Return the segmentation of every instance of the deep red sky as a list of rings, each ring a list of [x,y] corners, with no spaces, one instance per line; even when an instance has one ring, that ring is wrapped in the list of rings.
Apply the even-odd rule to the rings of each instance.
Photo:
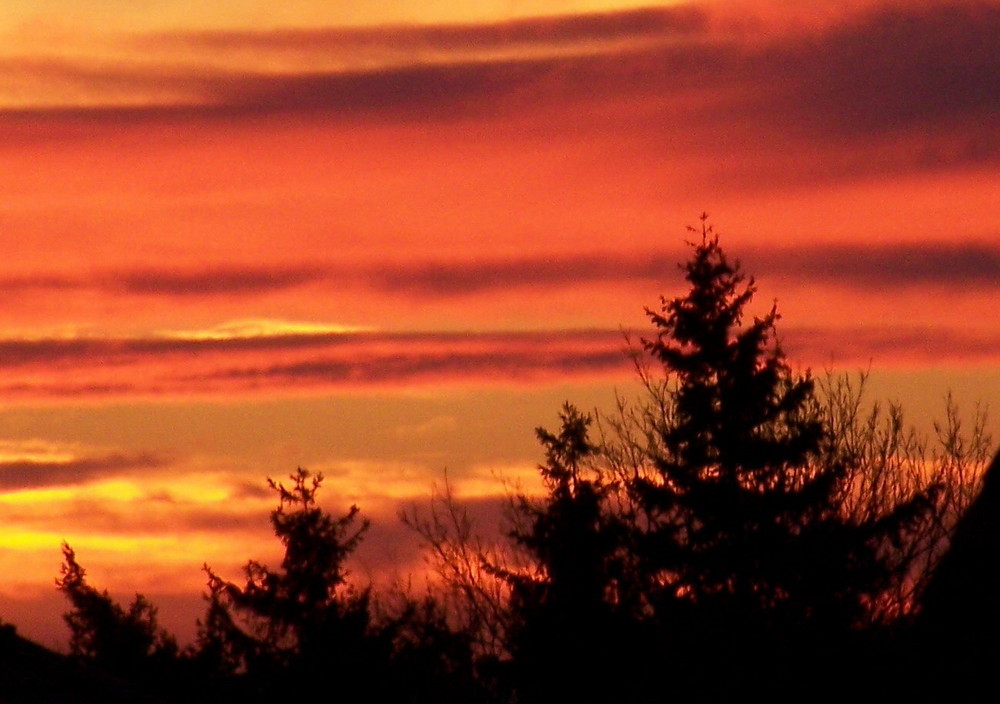
[[[446,468],[460,495],[486,504],[503,490],[494,474],[530,479],[539,455],[531,429],[554,424],[561,401],[609,407],[615,390],[634,389],[618,326],[643,331],[643,307],[682,290],[675,263],[686,256],[684,227],[708,210],[727,250],[757,276],[762,307],[777,298],[785,347],[798,365],[850,371],[872,364],[875,395],[903,400],[913,421],[927,425],[950,387],[965,405],[1000,398],[998,145],[1000,5],[994,2],[847,2],[820,10],[798,3],[697,1],[636,9],[631,2],[476,2],[461,16],[450,3],[379,3],[378,15],[314,1],[206,3],[164,2],[134,10],[106,0],[36,3],[24,0],[0,8],[0,287],[7,304],[0,309],[0,574],[0,615],[51,645],[63,640],[53,588],[62,538],[70,541],[95,582],[125,596],[139,589],[161,603],[170,623],[190,633],[206,561],[229,575],[248,557],[274,558],[265,518],[273,502],[263,483],[301,465],[327,474],[326,504],[338,513],[355,500],[377,524],[357,573],[415,560],[411,539],[394,519],[400,502],[424,499]]]

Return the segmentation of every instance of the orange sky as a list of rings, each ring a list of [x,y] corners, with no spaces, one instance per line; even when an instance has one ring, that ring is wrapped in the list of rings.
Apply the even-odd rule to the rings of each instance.
[[[69,540],[96,583],[120,594],[147,591],[181,635],[191,632],[206,561],[231,575],[247,557],[268,557],[266,476],[282,477],[299,465],[326,472],[331,511],[356,500],[377,525],[356,569],[362,574],[417,560],[413,539],[394,519],[400,502],[424,499],[446,468],[462,496],[485,507],[502,491],[496,473],[529,480],[539,456],[531,429],[553,424],[563,399],[590,409],[634,388],[619,326],[642,332],[644,306],[678,292],[685,228],[707,209],[727,248],[758,278],[761,306],[778,301],[784,345],[798,365],[849,371],[871,365],[876,394],[901,400],[925,427],[950,387],[966,407],[1000,397],[1000,213],[997,206],[1000,6],[995,2],[846,2],[820,10],[797,3],[704,0],[651,6],[611,1],[474,3],[460,16],[452,3],[379,3],[377,15],[337,2],[162,2],[141,11],[103,0],[7,3],[0,10],[0,293],[0,523],[0,615],[49,645],[65,642],[54,589],[62,539]]]

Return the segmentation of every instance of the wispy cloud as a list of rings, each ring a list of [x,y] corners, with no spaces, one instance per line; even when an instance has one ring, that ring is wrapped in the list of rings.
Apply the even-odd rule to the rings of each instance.
[[[643,38],[662,41],[670,37],[708,30],[709,15],[704,9],[690,5],[671,8],[647,8],[627,11],[524,18],[499,23],[463,24],[406,24],[369,27],[335,27],[279,30],[267,32],[233,31],[214,31],[150,34],[135,40],[135,48],[154,51],[193,52],[217,52],[242,56],[248,53],[280,56],[286,62],[312,62],[341,53],[354,56],[356,61],[370,64],[377,51],[408,59],[439,55],[450,56],[457,50],[483,55],[502,54],[513,48],[547,47],[551,51],[564,47],[579,51],[583,48],[603,46],[616,40],[635,41]]]
[[[428,388],[442,385],[555,383],[575,379],[629,379],[632,369],[621,330],[580,330],[476,333],[434,332],[395,333],[373,332],[290,334],[232,338],[194,337],[117,338],[78,340],[29,340],[4,342],[0,354],[9,361],[0,391],[9,399],[74,399],[119,396],[161,397],[384,389]],[[890,363],[992,362],[1000,353],[1000,338],[988,331],[961,328],[880,326],[822,328],[785,326],[780,331],[793,359],[811,364],[838,361],[863,364],[875,358]],[[13,462],[11,475],[24,482],[29,471],[44,473],[103,471],[106,462],[123,466],[152,459],[116,456],[75,461],[71,464]]]
[[[619,373],[627,364],[622,352],[623,340],[618,331],[585,330],[577,331],[469,333],[434,332],[418,333],[334,332],[225,337],[210,335],[162,335],[144,338],[109,338],[8,340],[0,344],[0,356],[6,360],[7,374],[0,388],[8,397],[49,398],[77,398],[83,396],[209,394],[273,390],[342,389],[474,382],[517,383]]]
[[[248,266],[218,265],[186,270],[173,268],[135,268],[104,272],[86,276],[47,273],[18,275],[0,278],[0,290],[13,293],[37,290],[63,290],[72,292],[86,289],[130,295],[145,296],[158,295],[180,297],[199,295],[216,296],[244,295],[293,288],[331,277],[332,272],[312,266]]]
[[[997,159],[996,135],[984,127],[1000,108],[1000,78],[996,69],[995,38],[1000,31],[1000,6],[987,0],[964,2],[891,4],[851,15],[827,28],[769,33],[771,26],[735,33],[712,22],[709,13],[692,7],[538,19],[492,25],[440,26],[158,35],[132,40],[133,46],[118,58],[119,76],[110,79],[105,67],[71,67],[47,58],[11,64],[11,73],[80,84],[75,92],[108,93],[110,104],[132,85],[139,94],[157,85],[170,85],[170,93],[195,97],[177,102],[187,120],[195,108],[231,119],[259,119],[262,113],[322,112],[327,118],[362,116],[367,121],[453,120],[458,115],[504,116],[532,113],[546,106],[560,106],[571,115],[577,106],[628,100],[634,121],[649,120],[643,128],[719,129],[719,124],[754,123],[774,140],[782,137],[864,139],[872,135],[912,135],[913,130],[957,131],[968,138],[962,145],[951,145],[949,159],[979,161]],[[160,109],[146,113],[157,120],[173,103],[161,100]],[[925,141],[937,143],[942,135],[920,134]],[[129,67],[129,52],[145,58]],[[159,52],[165,57],[160,64],[147,60]]]
[[[865,366],[870,363],[900,365],[996,364],[1000,357],[1000,336],[992,331],[953,329],[930,326],[913,326],[892,325],[873,327],[821,328],[804,326],[783,328],[781,337],[791,357],[813,365],[840,364]]]
[[[688,256],[682,246],[666,251],[623,253],[538,254],[529,256],[372,263],[317,263],[305,265],[211,266],[197,268],[125,269],[75,277],[44,272],[0,278],[0,291],[11,293],[40,292],[74,295],[86,290],[113,296],[184,298],[215,297],[258,297],[316,286],[341,292],[351,290],[394,296],[402,293],[437,299],[486,294],[502,295],[514,291],[585,287],[594,284],[621,284],[629,282],[657,282],[670,285],[679,280],[678,263]],[[993,288],[1000,285],[1000,247],[979,240],[954,243],[935,242],[891,244],[799,244],[794,247],[746,247],[738,252],[751,272],[803,280],[822,279],[830,283],[863,290],[872,288],[936,286]],[[214,337],[234,337],[217,330]]]
[[[119,288],[126,293],[141,295],[152,295],[161,294],[175,296],[198,295],[236,295],[296,287],[315,281],[324,274],[314,267],[303,266],[299,267],[245,268],[229,266],[189,272],[165,269],[132,270],[109,276],[102,283],[103,287]]]
[[[167,463],[165,459],[149,453],[102,452],[72,447],[64,447],[38,443],[14,443],[7,441],[0,443],[0,491],[6,491],[44,487],[85,484],[99,478],[148,472],[163,467]]]
[[[749,251],[746,260],[752,271],[780,275],[804,281],[820,279],[825,283],[868,290],[875,289],[883,292],[891,288],[920,288],[944,286],[954,289],[977,288],[990,291],[1000,289],[1000,247],[990,244],[970,242],[951,244],[935,242],[925,243],[862,246],[844,245],[805,246],[794,249]]]
[[[264,108],[291,111],[306,109],[376,110],[413,104],[426,91],[450,102],[478,84],[487,95],[503,87],[493,80],[511,72],[503,65],[551,59],[613,53],[661,43],[705,30],[707,17],[703,11],[688,7],[527,19],[492,24],[404,25],[369,27],[332,27],[262,31],[200,31],[148,34],[122,38],[106,37],[72,43],[61,42],[58,53],[0,58],[5,78],[0,81],[0,95],[17,107],[54,107],[95,106],[168,108],[174,106]],[[531,71],[512,74],[530,78]],[[324,89],[310,95],[308,88]]]
[[[357,359],[335,359],[325,358],[273,365],[218,369],[205,375],[187,377],[181,380],[196,389],[202,385],[233,383],[238,387],[255,386],[261,383],[273,385],[327,384],[349,386],[420,385],[443,381],[463,383],[469,381],[510,383],[553,380],[612,373],[626,366],[621,351],[616,349],[590,350],[534,350],[512,349],[508,347],[490,351],[450,349],[414,354],[400,352]]]

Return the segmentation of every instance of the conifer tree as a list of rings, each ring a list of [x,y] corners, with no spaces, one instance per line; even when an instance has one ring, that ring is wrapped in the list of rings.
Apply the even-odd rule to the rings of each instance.
[[[528,567],[523,570],[498,570],[510,587],[508,649],[513,659],[519,700],[545,702],[563,698],[575,700],[601,700],[610,695],[608,685],[616,669],[610,661],[622,645],[614,629],[615,615],[611,597],[617,574],[618,525],[607,510],[606,501],[612,487],[605,483],[606,477],[590,464],[597,450],[587,434],[592,419],[567,403],[560,414],[561,426],[557,434],[538,427],[535,433],[545,449],[546,459],[538,468],[548,494],[541,500],[521,496],[515,497],[515,522],[509,536],[526,559]],[[580,670],[581,662],[602,661],[601,668]]]
[[[178,655],[175,638],[158,625],[157,608],[139,593],[126,608],[114,600],[106,590],[99,590],[88,583],[85,570],[77,561],[75,551],[65,542],[62,547],[64,558],[60,577],[56,582],[57,587],[66,597],[73,608],[63,616],[71,631],[70,650],[73,655],[110,672],[130,678],[141,679],[158,676],[171,667]]]
[[[279,495],[279,506],[270,514],[274,532],[285,548],[281,569],[276,571],[253,559],[244,566],[245,582],[241,585],[224,580],[209,568],[209,609],[198,636],[203,658],[216,660],[216,668],[223,674],[234,671],[246,673],[263,683],[265,690],[287,674],[296,676],[279,685],[284,689],[311,676],[341,674],[343,687],[370,674],[374,660],[371,656],[369,591],[353,589],[346,581],[345,560],[357,546],[369,524],[364,520],[357,526],[358,508],[353,506],[344,516],[335,519],[316,504],[315,496],[323,477],[299,468],[290,488],[268,479],[270,487]]]
[[[649,605],[666,628],[686,622],[708,635],[711,622],[730,634],[744,627],[756,633],[845,631],[860,622],[867,600],[878,594],[894,576],[892,566],[880,556],[880,547],[899,535],[921,508],[920,497],[864,522],[850,517],[842,508],[850,461],[830,451],[832,438],[809,374],[793,373],[776,338],[777,308],[747,321],[747,308],[756,293],[755,281],[744,276],[738,262],[729,261],[704,216],[691,259],[682,266],[690,290],[683,296],[661,299],[659,310],[646,310],[657,331],[655,337],[643,340],[643,347],[665,373],[664,399],[653,429],[649,471],[633,476],[627,484],[639,515],[638,560]]]

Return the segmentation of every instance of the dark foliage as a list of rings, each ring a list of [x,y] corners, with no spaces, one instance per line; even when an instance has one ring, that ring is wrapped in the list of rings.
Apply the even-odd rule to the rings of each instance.
[[[286,550],[279,570],[273,570],[253,559],[245,565],[243,584],[226,581],[206,566],[209,577],[208,606],[193,656],[221,693],[253,700],[309,695],[319,683],[329,683],[340,696],[399,702],[465,702],[483,699],[483,690],[476,677],[469,635],[449,627],[442,607],[432,600],[405,599],[403,606],[378,619],[369,588],[359,589],[348,583],[345,562],[362,539],[369,522],[360,519],[357,506],[335,519],[315,502],[323,478],[299,468],[289,487],[269,480],[269,485],[279,496],[279,505],[271,514],[272,528]]]
[[[405,598],[403,608],[380,625],[384,634],[390,634],[392,639],[392,653],[388,668],[391,684],[388,688],[392,702],[459,704],[470,702],[503,701],[497,694],[497,683],[487,676],[474,656],[474,637],[468,630],[454,627],[443,603],[430,596],[421,599]]]
[[[821,648],[829,656],[855,638],[851,633],[864,625],[869,603],[902,576],[900,567],[883,558],[882,546],[898,540],[930,505],[924,494],[890,507],[884,514],[859,520],[844,510],[843,501],[852,475],[850,461],[831,452],[833,438],[810,376],[792,372],[776,338],[777,307],[747,321],[747,312],[757,288],[726,255],[705,220],[684,271],[690,290],[683,296],[662,299],[659,310],[646,309],[657,336],[642,341],[645,350],[664,372],[662,405],[655,414],[645,470],[625,479],[635,532],[635,570],[657,644],[649,650],[671,657],[689,677],[711,664],[735,669],[750,683],[767,671],[783,680],[810,675],[804,666],[832,667],[813,654],[803,659],[798,654]]]
[[[178,650],[175,639],[157,624],[157,609],[142,595],[137,594],[128,607],[123,607],[105,591],[100,591],[88,584],[83,567],[77,562],[74,550],[65,542],[62,547],[64,558],[60,578],[56,581],[57,587],[70,602],[72,609],[63,616],[70,629],[70,651],[75,658],[95,668],[135,684],[139,691],[160,688],[179,675]]]
[[[685,296],[662,301],[661,311],[648,311],[658,336],[642,343],[673,381],[671,416],[663,418],[650,476],[634,478],[629,487],[648,524],[643,534],[645,571],[659,596],[684,601],[719,614],[731,625],[733,618],[759,620],[761,625],[784,628],[810,624],[844,628],[857,625],[865,612],[865,602],[884,589],[892,575],[876,552],[884,536],[900,532],[918,507],[903,504],[879,520],[859,523],[844,514],[840,504],[849,470],[845,462],[829,462],[825,447],[833,442],[815,396],[812,378],[792,373],[775,338],[776,308],[746,324],[743,316],[757,289],[725,255],[707,226],[684,270],[691,289]]]
[[[244,566],[244,584],[226,581],[209,568],[209,607],[199,633],[200,658],[213,661],[220,674],[242,673],[263,692],[275,688],[288,689],[315,677],[334,678],[347,688],[361,690],[377,673],[372,669],[388,659],[387,646],[371,629],[369,590],[357,590],[347,583],[344,561],[357,546],[369,523],[359,520],[357,506],[340,518],[333,518],[316,504],[315,495],[322,481],[322,475],[311,476],[305,469],[299,469],[290,488],[270,480],[269,484],[279,497],[279,506],[270,514],[274,532],[286,550],[279,570],[273,570],[253,559]]]
[[[619,578],[620,526],[605,506],[610,487],[605,484],[603,476],[587,465],[597,449],[587,436],[591,418],[567,403],[561,414],[561,427],[557,435],[539,427],[535,432],[546,453],[546,462],[538,467],[548,494],[541,501],[518,496],[514,508],[519,518],[509,537],[528,558],[527,570],[494,569],[510,586],[507,638],[507,650],[512,658],[516,688],[522,701],[551,701],[565,697],[576,700],[607,697],[622,686],[616,663],[623,636],[611,598]],[[579,664],[591,661],[600,661],[603,666],[580,673]]]

